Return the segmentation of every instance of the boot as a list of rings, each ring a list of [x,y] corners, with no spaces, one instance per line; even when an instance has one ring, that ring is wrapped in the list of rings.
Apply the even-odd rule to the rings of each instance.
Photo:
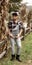
[[[15,59],[15,55],[11,55],[12,58],[9,60],[13,61]]]
[[[20,62],[22,62],[20,58],[20,55],[16,55],[16,60]]]

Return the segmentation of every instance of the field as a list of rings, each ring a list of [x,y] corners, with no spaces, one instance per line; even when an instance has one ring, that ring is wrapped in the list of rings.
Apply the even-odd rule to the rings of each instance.
[[[11,54],[11,50],[8,50],[7,55],[7,57],[2,57],[4,58],[0,60],[0,65],[32,65],[32,32],[26,36],[24,40],[23,42],[22,40],[22,44],[21,55],[22,62],[21,63],[17,61],[16,60],[12,62],[11,60],[10,62]]]

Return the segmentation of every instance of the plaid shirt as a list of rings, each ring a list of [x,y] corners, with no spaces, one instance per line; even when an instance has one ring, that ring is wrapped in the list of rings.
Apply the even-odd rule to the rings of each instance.
[[[13,35],[17,35],[20,31],[22,27],[23,29],[23,25],[22,22],[18,21],[16,24],[14,21],[10,21],[8,24],[8,27],[10,31]]]

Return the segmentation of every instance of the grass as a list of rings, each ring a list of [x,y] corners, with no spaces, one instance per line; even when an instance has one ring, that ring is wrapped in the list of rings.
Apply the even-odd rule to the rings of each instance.
[[[32,31],[30,34],[25,37],[24,41],[22,41],[22,44],[21,55],[22,62],[20,64],[19,62],[15,60],[14,62],[10,61],[10,60],[11,56],[10,58],[11,54],[11,50],[8,50],[7,57],[4,57],[4,58],[0,60],[0,65],[32,65]]]

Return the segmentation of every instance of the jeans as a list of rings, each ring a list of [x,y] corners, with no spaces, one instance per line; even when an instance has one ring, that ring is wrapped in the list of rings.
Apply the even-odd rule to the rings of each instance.
[[[21,42],[20,36],[18,39],[16,39],[10,38],[11,43],[11,47],[12,55],[16,54],[15,53],[15,43],[17,46],[17,55],[20,55],[21,51],[21,47],[22,49],[21,45],[22,47]]]

